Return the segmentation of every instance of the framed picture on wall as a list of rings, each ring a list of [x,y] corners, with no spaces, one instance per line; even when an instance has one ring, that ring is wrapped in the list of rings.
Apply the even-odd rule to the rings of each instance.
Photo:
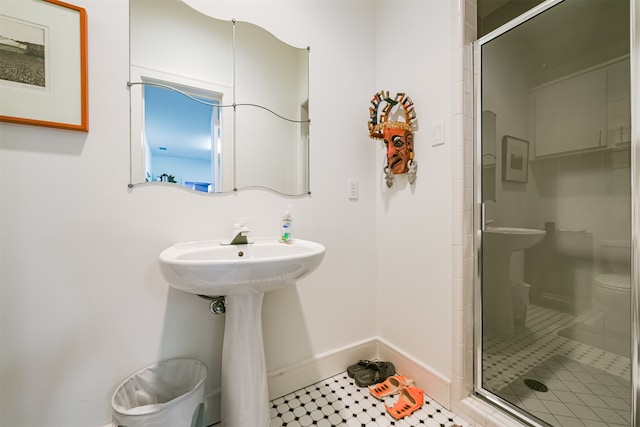
[[[525,140],[511,136],[505,135],[502,140],[502,180],[513,182],[526,183],[528,179],[528,168],[529,146],[529,142]]]
[[[18,1],[0,1],[0,121],[83,131],[88,131],[87,93],[87,18],[85,9],[56,0],[22,0]]]

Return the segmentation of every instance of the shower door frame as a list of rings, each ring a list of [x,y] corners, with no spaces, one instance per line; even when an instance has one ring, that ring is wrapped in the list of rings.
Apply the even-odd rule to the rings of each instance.
[[[474,236],[473,247],[475,256],[473,284],[473,369],[473,394],[505,412],[534,427],[543,427],[547,425],[531,418],[529,413],[492,393],[482,387],[482,294],[481,290],[482,276],[482,235],[485,225],[484,204],[482,200],[482,134],[481,121],[482,107],[481,90],[482,74],[481,49],[484,44],[500,36],[513,28],[546,11],[565,0],[548,0],[535,7],[477,40],[473,44],[473,93],[474,97],[473,152],[474,177],[473,192],[473,222]],[[640,172],[638,168],[640,164],[640,85],[638,79],[640,68],[640,0],[629,0],[630,8],[630,48],[631,148],[631,301],[631,413],[632,427],[640,427],[640,377],[639,366],[640,358],[640,296],[638,290],[640,275],[640,263],[635,261],[640,254]]]

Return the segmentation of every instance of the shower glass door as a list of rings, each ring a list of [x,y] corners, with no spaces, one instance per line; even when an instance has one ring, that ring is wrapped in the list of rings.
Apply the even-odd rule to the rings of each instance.
[[[476,245],[481,254],[476,277],[476,393],[531,425],[574,426],[628,426],[632,424],[631,349],[631,203],[630,0],[549,0],[480,39],[475,46],[477,148],[476,152],[477,202],[481,204]]]

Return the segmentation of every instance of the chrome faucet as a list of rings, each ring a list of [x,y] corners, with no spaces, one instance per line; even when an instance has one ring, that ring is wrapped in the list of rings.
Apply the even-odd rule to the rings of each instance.
[[[238,223],[234,224],[234,229],[235,235],[231,241],[228,245],[233,245],[248,244],[247,234],[249,233],[250,229],[245,225],[241,225]]]

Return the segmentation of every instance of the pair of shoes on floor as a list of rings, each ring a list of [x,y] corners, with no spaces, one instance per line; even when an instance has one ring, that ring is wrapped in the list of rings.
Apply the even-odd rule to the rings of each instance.
[[[360,360],[359,362],[346,368],[348,376],[354,379],[357,386],[360,387],[365,387],[385,381],[386,379],[395,374],[395,367],[391,362],[387,362],[376,360]]]
[[[415,385],[413,380],[401,375],[392,375],[383,382],[379,384],[369,386],[370,394],[378,399],[392,395],[399,394],[397,402],[391,407],[385,405],[386,410],[391,416],[397,420],[410,415],[417,410],[421,408],[424,402],[424,391]]]

